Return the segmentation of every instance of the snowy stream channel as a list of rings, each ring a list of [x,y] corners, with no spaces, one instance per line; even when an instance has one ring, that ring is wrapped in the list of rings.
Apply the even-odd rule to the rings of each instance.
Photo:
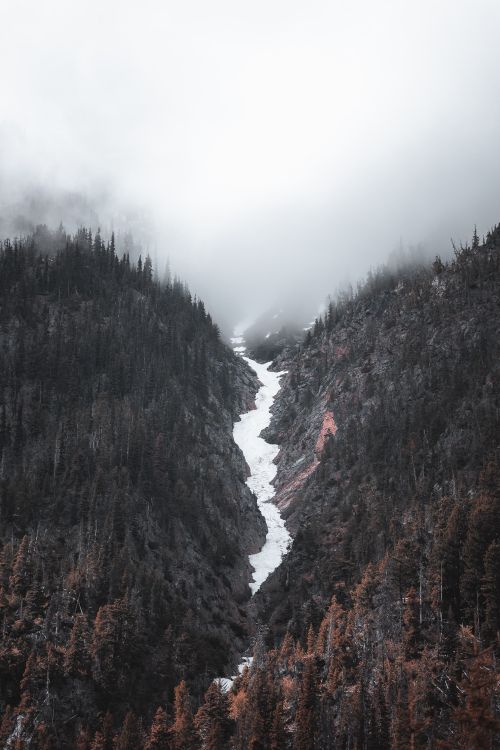
[[[265,441],[259,434],[271,423],[271,408],[280,389],[280,379],[285,372],[273,372],[269,370],[271,362],[261,364],[243,355],[246,350],[243,334],[246,327],[242,326],[237,327],[231,340],[234,351],[240,355],[256,373],[261,384],[255,399],[255,408],[241,415],[239,421],[235,423],[233,433],[234,440],[240,448],[251,471],[246,483],[256,497],[259,509],[266,521],[268,531],[264,545],[258,553],[248,556],[253,570],[253,579],[250,585],[253,596],[272,572],[277,568],[288,549],[291,538],[277,507],[272,501],[275,491],[272,482],[278,470],[274,461],[279,451],[279,446]],[[229,690],[235,677],[220,679],[221,688]],[[252,656],[244,656],[238,668],[239,674],[252,660]]]

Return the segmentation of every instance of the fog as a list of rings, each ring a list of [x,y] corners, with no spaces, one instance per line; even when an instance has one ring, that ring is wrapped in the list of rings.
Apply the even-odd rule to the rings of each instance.
[[[356,281],[399,247],[421,246],[431,255],[450,252],[450,237],[466,241],[476,223],[481,234],[500,220],[500,5],[497,0],[422,0],[410,3],[403,0],[306,0],[222,0],[67,2],[60,0],[1,0],[0,11],[0,233],[25,231],[31,221],[63,222],[69,230],[82,221],[121,231],[131,228],[162,270],[167,260],[206,301],[214,316],[227,324],[269,305],[311,308],[346,281]]]

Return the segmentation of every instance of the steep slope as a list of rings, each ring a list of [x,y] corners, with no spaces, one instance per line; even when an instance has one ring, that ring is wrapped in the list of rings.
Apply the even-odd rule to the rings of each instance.
[[[278,358],[276,369],[288,369],[267,437],[280,445],[275,496],[294,535],[291,552],[254,598],[262,621],[270,626],[266,638],[257,643],[253,668],[235,684],[233,701],[240,709],[235,746],[314,748],[492,748],[499,742],[497,649],[500,609],[500,232],[497,228],[481,246],[476,236],[471,247],[459,248],[452,263],[374,274],[358,292],[334,303],[300,346]]]
[[[91,736],[106,712],[108,729],[121,724],[128,709],[149,719],[159,703],[168,705],[180,678],[188,679],[195,695],[232,664],[245,644],[247,626],[243,605],[250,595],[248,554],[257,551],[265,538],[265,524],[245,483],[246,465],[232,438],[232,425],[237,414],[249,408],[258,386],[256,376],[225,346],[205,309],[178,280],[162,286],[153,280],[150,260],[132,265],[126,255],[119,261],[113,246],[83,230],[74,239],[42,229],[26,242],[5,242],[0,252],[0,618],[0,706],[3,716],[0,744],[17,738],[27,747],[74,747],[77,735]]]
[[[357,578],[367,563],[381,558],[405,533],[404,525],[418,513],[430,514],[445,496],[464,499],[478,490],[486,465],[496,465],[499,442],[498,386],[500,343],[498,336],[500,325],[499,231],[495,231],[484,245],[458,250],[456,260],[445,267],[438,258],[433,268],[416,268],[396,273],[383,271],[371,277],[357,294],[331,305],[324,319],[319,319],[303,345],[285,359],[289,371],[276,405],[275,418],[268,433],[281,444],[277,478],[277,501],[296,534],[292,559],[301,548],[307,559],[308,537],[313,537],[322,574],[313,576],[314,582],[326,582],[325,596],[330,596],[336,577],[348,583]],[[467,606],[463,598],[453,602],[457,619]]]
[[[265,437],[282,447],[277,457],[276,498],[294,535],[292,549],[252,599],[252,615],[260,619],[252,663],[226,693],[213,681],[202,700],[202,689],[234,659],[235,648],[244,646],[245,616],[238,604],[248,598],[248,562],[243,552],[255,551],[264,538],[253,500],[244,487],[245,466],[229,435],[234,414],[248,410],[256,390],[255,378],[220,343],[209,318],[178,283],[161,290],[151,280],[149,262],[136,268],[84,234],[69,246],[50,263],[30,249],[4,247],[0,281],[9,292],[2,297],[3,408],[1,413],[3,532],[0,603],[4,626],[0,660],[3,715],[0,740],[10,746],[78,748],[256,750],[464,750],[499,747],[498,636],[500,621],[500,227],[481,246],[477,237],[449,263],[374,274],[358,292],[332,304],[302,343],[279,356],[274,370],[286,370]]]

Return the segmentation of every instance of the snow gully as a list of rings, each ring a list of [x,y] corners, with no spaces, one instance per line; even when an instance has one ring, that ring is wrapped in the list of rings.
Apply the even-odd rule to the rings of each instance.
[[[259,435],[271,422],[271,408],[280,389],[280,379],[287,371],[273,372],[269,370],[271,362],[261,364],[244,355],[246,348],[243,335],[244,326],[235,328],[235,335],[231,340],[235,352],[239,354],[256,373],[261,384],[255,399],[255,408],[241,415],[233,430],[233,437],[243,454],[250,470],[250,474],[246,483],[255,495],[259,509],[266,521],[268,531],[263,547],[258,553],[248,556],[253,569],[253,579],[250,585],[253,596],[272,572],[278,567],[287,551],[291,541],[291,537],[277,507],[272,502],[275,492],[272,482],[278,470],[274,461],[279,451],[279,445],[268,443]],[[237,669],[241,673],[245,667],[251,664],[252,657],[245,656]],[[219,681],[223,689],[229,690],[234,679],[223,678]]]
[[[287,371],[273,372],[269,370],[271,363],[261,364],[244,355],[245,349],[243,335],[237,335],[237,331],[232,341],[234,350],[241,355],[258,376],[261,386],[256,396],[255,403],[256,408],[247,412],[240,416],[240,421],[235,423],[233,433],[234,439],[242,451],[250,470],[250,474],[246,483],[256,496],[259,509],[266,520],[268,531],[264,545],[258,553],[250,555],[249,559],[254,571],[253,581],[249,584],[254,595],[270,574],[278,567],[289,546],[291,539],[277,506],[271,502],[275,492],[272,482],[278,470],[274,461],[279,451],[279,445],[268,443],[259,435],[271,422],[271,408],[280,389],[280,379]]]

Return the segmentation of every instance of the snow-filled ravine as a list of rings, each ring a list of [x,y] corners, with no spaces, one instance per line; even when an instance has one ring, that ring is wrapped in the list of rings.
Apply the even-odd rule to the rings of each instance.
[[[271,408],[280,389],[280,379],[286,372],[274,372],[269,370],[271,363],[261,364],[244,355],[246,348],[243,335],[244,330],[237,328],[234,336],[231,340],[234,351],[241,355],[248,364],[256,373],[261,384],[255,399],[255,408],[241,415],[239,421],[235,423],[233,433],[234,439],[245,457],[250,473],[246,483],[256,496],[259,509],[266,521],[268,531],[264,545],[258,553],[248,556],[253,569],[253,581],[249,584],[253,595],[267,578],[279,565],[288,548],[291,538],[277,507],[272,501],[275,492],[272,482],[278,470],[274,461],[279,451],[279,445],[268,443],[259,435],[271,422]],[[251,657],[245,655],[238,669],[239,673],[253,661]],[[233,680],[224,677],[220,682],[224,689],[229,689]]]
[[[275,491],[272,482],[278,470],[274,461],[279,451],[279,445],[268,443],[259,435],[271,422],[271,408],[280,389],[280,377],[286,373],[269,371],[271,363],[261,364],[244,355],[245,348],[243,336],[237,335],[232,339],[233,347],[256,373],[261,384],[255,399],[255,408],[243,414],[234,426],[233,435],[235,441],[242,451],[251,473],[246,483],[256,496],[259,509],[264,517],[268,528],[266,539],[262,548],[258,553],[248,556],[253,569],[253,581],[249,584],[254,595],[270,574],[277,568],[287,550],[291,538],[278,509],[272,502]]]

